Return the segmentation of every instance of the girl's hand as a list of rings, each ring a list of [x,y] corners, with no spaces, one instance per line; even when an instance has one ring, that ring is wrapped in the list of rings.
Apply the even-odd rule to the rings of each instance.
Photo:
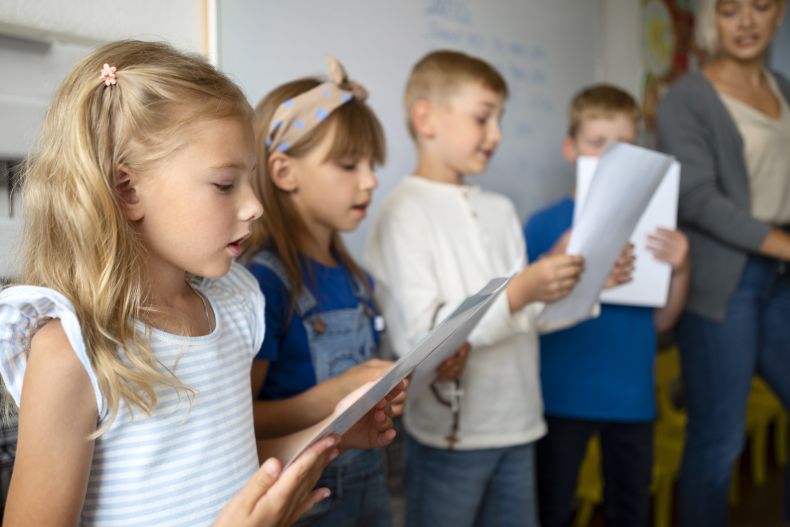
[[[605,288],[610,288],[624,284],[632,280],[635,264],[634,245],[630,242],[627,243],[617,260],[605,283]]]
[[[467,341],[459,349],[456,354],[444,361],[437,369],[436,381],[442,382],[453,381],[460,378],[464,370],[467,359],[471,346]]]
[[[325,488],[312,490],[326,465],[339,454],[337,447],[339,437],[331,436],[319,441],[308,449],[283,472],[280,461],[270,457],[259,469],[248,483],[225,507],[215,523],[215,527],[284,527],[290,525],[320,501],[329,496],[329,490]]]
[[[340,445],[341,449],[362,448],[378,448],[386,446],[392,442],[396,435],[393,425],[392,419],[402,413],[405,402],[405,392],[409,380],[404,380],[396,386],[393,390],[359,421],[346,432],[342,437]],[[372,381],[359,388],[340,402],[337,406],[335,413],[336,416],[364,394],[373,383]]]
[[[679,230],[663,228],[659,227],[655,233],[648,236],[648,240],[647,249],[660,261],[670,264],[674,274],[688,272],[690,268],[689,246],[687,237]]]
[[[572,230],[568,228],[552,247],[548,252],[547,255],[565,254],[567,249]]]
[[[520,280],[513,280],[507,289],[514,285],[527,288],[530,301],[553,302],[565,297],[569,294],[579,279],[584,269],[584,261],[583,256],[562,254],[546,255],[527,267],[517,276]]]
[[[343,390],[343,396],[350,394],[366,383],[381,378],[393,365],[395,362],[377,359],[372,359],[354,366],[339,376]]]

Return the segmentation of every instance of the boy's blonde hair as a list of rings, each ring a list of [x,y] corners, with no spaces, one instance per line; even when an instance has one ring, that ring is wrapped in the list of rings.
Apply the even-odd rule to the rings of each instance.
[[[575,138],[583,121],[602,117],[606,118],[618,114],[626,114],[636,122],[640,117],[639,106],[633,97],[625,91],[613,85],[603,84],[597,84],[586,88],[576,94],[571,101],[569,115],[569,124],[568,137]]]
[[[305,284],[300,261],[300,254],[309,241],[310,234],[295,206],[290,193],[278,187],[274,182],[269,171],[268,163],[270,152],[264,142],[271,129],[274,113],[282,103],[314,88],[324,82],[316,78],[305,78],[286,83],[269,92],[256,106],[253,121],[257,150],[257,175],[253,179],[253,189],[265,212],[261,218],[252,224],[252,234],[245,248],[244,258],[250,258],[264,247],[271,247],[282,261],[291,284],[290,295],[291,305],[295,307],[297,297]],[[286,149],[285,154],[296,159],[304,157],[324,140],[328,134],[334,133],[332,145],[327,155],[326,161],[370,159],[376,165],[384,164],[386,154],[385,140],[382,126],[370,107],[357,97],[352,97],[349,101],[336,108],[319,124]],[[343,243],[339,233],[333,233],[330,249],[354,276],[367,286],[369,282],[365,274],[349,254]],[[350,86],[340,85],[341,88],[351,90]]]
[[[416,133],[411,118],[411,109],[418,100],[427,100],[440,103],[445,101],[457,92],[460,86],[470,83],[479,83],[506,98],[508,94],[508,87],[504,78],[493,66],[481,59],[458,51],[448,50],[439,50],[427,54],[414,65],[407,81],[404,96],[404,107],[407,118],[407,126],[412,138],[416,140]]]
[[[708,57],[713,57],[719,52],[719,37],[716,25],[716,8],[719,0],[699,0],[695,16],[695,24],[694,28],[695,36],[695,42],[698,48],[706,53]],[[774,0],[778,6],[785,4],[787,0]]]
[[[24,214],[23,283],[56,289],[71,301],[79,320],[86,348],[107,405],[109,419],[96,435],[100,435],[117,415],[120,401],[150,414],[157,404],[156,384],[188,391],[155,357],[145,336],[135,330],[135,320],[147,320],[164,309],[151,305],[146,297],[145,250],[141,239],[123,213],[116,185],[120,166],[144,175],[153,166],[186,143],[185,134],[208,119],[234,117],[249,120],[252,111],[239,88],[200,57],[182,54],[166,44],[136,41],[119,41],[100,48],[81,61],[59,87],[45,117],[37,146],[28,158],[21,182]],[[99,78],[104,63],[117,67],[117,84],[107,87]]]

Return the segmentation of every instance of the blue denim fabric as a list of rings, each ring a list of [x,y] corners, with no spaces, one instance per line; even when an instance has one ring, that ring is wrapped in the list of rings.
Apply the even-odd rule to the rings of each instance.
[[[514,447],[474,450],[450,450],[433,448],[423,445],[410,436],[407,441],[405,486],[406,500],[406,527],[529,527],[538,525],[537,518],[534,477],[534,444],[519,445]]]
[[[300,527],[312,526],[331,527],[392,527],[392,518],[388,493],[386,487],[386,470],[383,450],[350,450],[343,453],[326,468],[317,486],[330,488],[332,495],[318,504],[295,524]],[[376,356],[377,344],[371,323],[372,305],[364,285],[354,277],[350,276],[354,293],[359,301],[354,308],[342,308],[319,311],[317,300],[306,287],[301,289],[294,309],[303,321],[317,384],[342,374],[349,369]],[[263,251],[256,256],[256,263],[270,267],[290,289],[288,276],[278,257],[272,252]]]
[[[790,278],[777,274],[777,261],[751,255],[731,300],[725,320],[717,322],[686,312],[678,323],[677,334],[681,355],[682,375],[688,410],[686,437],[680,480],[679,508],[680,526],[685,527],[723,526],[727,524],[727,497],[732,467],[743,447],[746,406],[753,375],[760,374],[777,394],[786,408],[790,407]],[[789,503],[790,485],[785,485],[785,509]],[[786,468],[786,481],[790,484],[790,463]]]
[[[319,480],[317,487],[328,487],[332,492],[331,496],[320,502],[296,523],[293,527],[392,527],[392,518],[389,495],[386,486],[386,471],[382,450],[366,450],[353,457],[348,463],[337,466],[331,465],[326,469]]]

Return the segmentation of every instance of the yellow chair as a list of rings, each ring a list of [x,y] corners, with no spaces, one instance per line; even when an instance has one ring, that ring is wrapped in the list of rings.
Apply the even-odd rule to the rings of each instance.
[[[675,405],[674,398],[680,383],[680,365],[678,349],[673,346],[658,351],[655,363],[655,384],[658,412],[654,436],[655,446],[651,490],[654,495],[654,514],[653,523],[655,527],[669,527],[672,523],[672,514],[674,487],[679,473],[685,439],[686,413]],[[755,376],[748,401],[745,431],[750,439],[750,455],[753,481],[759,485],[766,481],[767,436],[770,426],[774,425],[775,458],[780,465],[788,461],[788,416],[778,399],[761,378]],[[575,519],[575,527],[583,527],[588,525],[595,507],[603,501],[603,488],[600,441],[597,435],[591,438],[580,470],[576,496],[580,504]],[[737,462],[733,469],[729,498],[732,503],[737,503],[739,496],[739,466]]]
[[[685,439],[686,413],[675,405],[674,398],[680,384],[680,367],[679,354],[676,346],[658,350],[655,362],[655,384],[658,413],[654,435],[654,463],[651,490],[654,494],[654,527],[669,527],[672,523],[672,514],[674,487],[679,471]]]
[[[602,503],[603,487],[601,461],[601,449],[599,437],[596,433],[589,441],[584,459],[580,468],[577,486],[576,497],[579,505],[574,522],[575,527],[584,527],[588,525],[594,511],[595,506]]]
[[[680,384],[680,361],[678,347],[672,346],[658,351],[655,363],[656,392],[658,415],[655,427],[655,450],[653,490],[655,494],[654,511],[654,526],[665,527],[671,525],[672,501],[674,494],[674,485],[679,473],[685,439],[685,430],[687,419],[686,411],[675,406],[674,397]],[[738,503],[739,473],[737,463],[733,468],[729,493],[729,502]]]
[[[787,416],[778,398],[761,378],[755,377],[752,382],[752,386],[747,405],[746,420],[746,430],[750,440],[750,454],[752,478],[756,485],[763,485],[766,480],[767,454],[767,442],[768,432],[771,425],[775,425],[775,450],[777,459],[780,463],[787,458]]]

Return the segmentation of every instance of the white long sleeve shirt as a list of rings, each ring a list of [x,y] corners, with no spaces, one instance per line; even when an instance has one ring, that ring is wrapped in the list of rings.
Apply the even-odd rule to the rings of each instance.
[[[408,175],[388,197],[374,217],[365,254],[366,266],[376,279],[377,299],[387,321],[390,341],[398,355],[406,354],[436,324],[455,309],[465,297],[476,292],[492,278],[511,274],[524,264],[526,252],[520,222],[511,202],[504,197],[473,186],[448,184]],[[538,343],[535,318],[542,306],[535,304],[511,315],[506,295],[502,293],[496,300],[468,340],[472,346],[461,382],[460,415],[457,449],[476,449],[504,447],[533,442],[545,433],[539,380]],[[439,402],[428,388],[421,393],[410,395],[404,422],[409,432],[422,443],[439,448],[448,448],[447,435],[452,431],[452,414],[449,408]],[[437,383],[441,390],[449,390],[449,383]]]

